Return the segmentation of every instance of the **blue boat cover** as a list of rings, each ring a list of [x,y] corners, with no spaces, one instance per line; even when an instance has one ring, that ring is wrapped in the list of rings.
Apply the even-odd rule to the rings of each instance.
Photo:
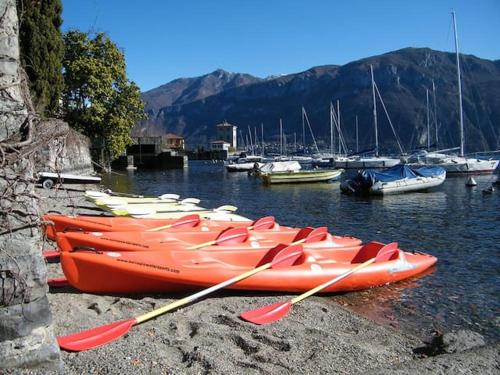
[[[377,170],[362,170],[355,179],[360,184],[364,186],[362,187],[368,188],[372,186],[377,182],[390,182],[400,180],[405,178],[410,179],[416,178],[420,176],[425,177],[434,177],[443,173],[444,169],[438,166],[430,167],[427,166],[418,168],[412,168],[405,164],[399,164],[393,167],[379,171]]]

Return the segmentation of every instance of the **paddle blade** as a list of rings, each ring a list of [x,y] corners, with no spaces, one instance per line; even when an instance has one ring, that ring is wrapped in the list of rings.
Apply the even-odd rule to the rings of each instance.
[[[60,252],[56,250],[47,250],[42,253],[42,254],[44,258],[48,261],[55,261],[59,260],[60,256]]]
[[[259,219],[255,221],[254,222],[251,226],[255,231],[258,230],[264,230],[273,228],[275,224],[275,218],[272,216],[268,216]]]
[[[187,198],[180,201],[180,204],[185,205],[196,205],[201,202],[200,201],[200,200],[196,198]]]
[[[389,260],[399,251],[397,242],[393,242],[393,243],[388,244],[381,248],[377,254],[375,258],[375,263],[387,261]]]
[[[271,263],[270,268],[276,268],[292,266],[303,254],[303,249],[302,245],[292,245],[288,246],[283,244],[280,244],[275,247],[270,249],[263,257],[257,265],[258,267],[267,263]]]
[[[47,284],[51,287],[59,288],[60,287],[65,287],[70,285],[67,279],[65,278],[53,278],[47,280]]]
[[[199,224],[200,222],[200,216],[196,214],[192,214],[194,215],[187,215],[182,217],[178,219],[172,224],[172,228],[187,227],[193,227]]]
[[[173,201],[179,200],[180,196],[177,194],[170,194],[166,193],[168,194],[163,194],[157,197],[160,199],[163,200],[175,200]]]
[[[287,315],[293,304],[289,301],[284,302],[276,303],[252,310],[240,314],[240,318],[252,323],[260,325],[267,324],[274,322],[278,320]]]
[[[311,227],[306,227],[301,229],[300,230],[296,235],[293,241],[294,242],[305,240],[306,237],[315,229]]]
[[[243,228],[229,228],[221,232],[217,238],[216,237],[215,243],[219,245],[223,244],[227,245],[236,244],[243,242],[247,239],[248,235],[247,229],[242,227]]]
[[[57,338],[58,343],[61,349],[76,352],[92,349],[106,344],[115,340],[126,334],[136,322],[135,317],[134,319],[124,320],[113,323],[66,336],[62,336]]]
[[[214,209],[213,211],[216,212],[234,212],[238,209],[236,206],[230,205],[224,205]]]
[[[328,228],[326,227],[318,227],[310,232],[305,239],[305,242],[308,243],[320,241],[325,239],[328,233]]]

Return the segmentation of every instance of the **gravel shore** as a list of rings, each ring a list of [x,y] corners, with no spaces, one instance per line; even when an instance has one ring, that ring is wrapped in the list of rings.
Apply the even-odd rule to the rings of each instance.
[[[481,336],[472,332],[446,333],[435,338],[432,344],[425,344],[422,339],[361,317],[335,302],[335,298],[312,297],[295,306],[287,318],[266,326],[255,326],[238,319],[238,313],[269,303],[287,300],[287,296],[263,294],[220,292],[194,304],[189,305],[132,328],[126,336],[101,348],[79,353],[62,353],[65,374],[120,374],[131,373],[164,374],[207,374],[212,373],[235,374],[299,373],[308,374],[324,373],[347,374],[500,374],[500,343],[485,345]],[[69,287],[52,289],[48,295],[58,336],[136,316],[176,300],[185,295],[101,296],[81,293]],[[42,210],[57,211],[65,214],[86,213],[99,214],[82,196],[83,187],[76,186],[70,190],[36,190],[42,198]],[[47,264],[50,277],[61,277],[62,273],[58,263]],[[55,244],[47,242],[45,248],[51,248]]]

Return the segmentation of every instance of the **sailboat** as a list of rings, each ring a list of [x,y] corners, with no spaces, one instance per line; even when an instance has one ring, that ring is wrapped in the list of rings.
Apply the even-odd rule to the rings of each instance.
[[[372,84],[373,104],[373,111],[375,135],[375,156],[340,157],[333,161],[336,168],[353,169],[376,168],[388,168],[396,165],[400,163],[400,159],[379,156],[378,131],[376,98],[375,91],[375,84],[372,64],[370,67]],[[402,147],[400,144],[400,148],[402,151]]]
[[[464,157],[464,135],[463,112],[460,63],[456,19],[455,11],[452,11],[452,16],[454,27],[455,45],[457,72],[458,91],[459,101],[460,144],[460,151],[459,156],[448,155],[443,153],[435,152],[430,153],[423,151],[414,156],[419,164],[435,165],[443,167],[448,174],[492,174],[498,166],[500,160],[488,160]],[[413,162],[410,157],[409,162]]]

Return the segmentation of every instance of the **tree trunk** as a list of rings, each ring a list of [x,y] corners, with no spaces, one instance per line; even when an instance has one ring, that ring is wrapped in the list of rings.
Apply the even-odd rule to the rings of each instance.
[[[34,155],[36,149],[42,147],[34,135],[39,123],[32,109],[26,84],[20,73],[19,58],[18,25],[15,0],[0,0],[0,193],[0,285],[1,289],[0,302],[0,368],[31,367],[44,367],[51,370],[59,369],[61,365],[59,349],[53,333],[51,318],[47,297],[46,267],[41,255],[41,240],[37,199],[34,190],[34,176],[35,172]]]

